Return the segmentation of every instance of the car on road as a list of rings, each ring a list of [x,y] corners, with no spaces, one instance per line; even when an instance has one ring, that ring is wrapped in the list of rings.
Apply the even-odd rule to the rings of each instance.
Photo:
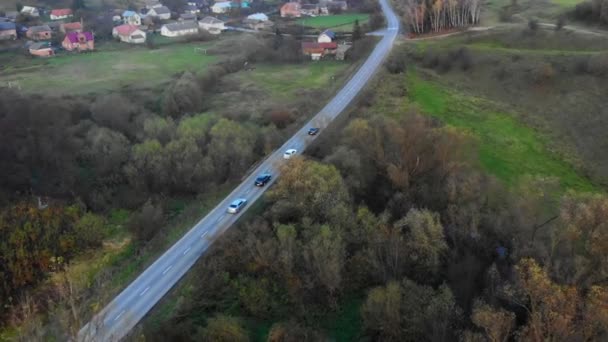
[[[289,149],[287,150],[286,150],[283,156],[284,159],[289,159],[298,152],[297,151],[296,149]]]
[[[228,213],[235,214],[241,211],[243,207],[247,204],[247,200],[242,198],[240,198],[235,200],[229,205],[229,206],[227,210]]]
[[[316,135],[320,130],[319,128],[313,127],[308,129],[308,135]]]
[[[270,173],[266,173],[259,175],[255,180],[255,186],[257,186],[261,187],[268,183],[270,181],[272,177]]]

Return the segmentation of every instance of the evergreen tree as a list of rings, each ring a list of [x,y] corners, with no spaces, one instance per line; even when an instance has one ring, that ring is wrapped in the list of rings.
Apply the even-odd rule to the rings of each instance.
[[[362,33],[360,25],[358,20],[355,20],[353,28],[352,37],[353,42],[362,38]]]

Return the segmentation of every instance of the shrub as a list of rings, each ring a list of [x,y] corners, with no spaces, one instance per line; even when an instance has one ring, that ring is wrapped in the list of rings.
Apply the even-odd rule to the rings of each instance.
[[[600,53],[602,54],[597,54],[590,57],[588,61],[587,70],[590,73],[595,76],[603,76],[608,75],[608,53]]]
[[[559,16],[556,22],[555,30],[556,29],[558,31],[562,29],[565,25],[565,17],[563,16]]]
[[[535,84],[543,84],[551,80],[555,75],[555,70],[551,64],[545,63],[541,63],[533,68],[530,73],[532,80]]]
[[[535,19],[530,19],[528,22],[528,27],[530,31],[535,32],[538,30],[539,26],[538,21]]]

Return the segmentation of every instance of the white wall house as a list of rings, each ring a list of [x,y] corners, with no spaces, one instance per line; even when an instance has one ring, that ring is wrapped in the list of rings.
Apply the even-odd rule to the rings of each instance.
[[[171,18],[171,12],[166,6],[162,6],[160,7],[156,7],[152,8],[147,12],[147,16],[153,17],[157,17],[162,20],[167,20]]]
[[[138,26],[125,24],[113,28],[113,32],[112,33],[113,37],[117,38],[121,41],[127,43],[137,44],[141,44],[145,43],[146,39],[146,34],[144,31],[140,30]]]
[[[262,21],[268,21],[269,19],[267,15],[263,13],[255,13],[250,15],[245,18],[249,20]]]
[[[36,7],[28,6],[23,6],[21,10],[21,13],[33,17],[39,17],[39,11]]]
[[[230,1],[225,1],[223,2],[217,2],[212,6],[211,7],[212,12],[218,14],[225,13],[229,12],[232,7],[232,5]]]
[[[317,39],[318,43],[328,43],[333,41],[336,37],[336,36],[334,32],[329,30],[325,30],[319,35]]]
[[[208,16],[199,21],[199,28],[208,32],[212,34],[220,34],[224,29],[225,31],[225,23],[222,21],[216,18]]]
[[[197,22],[177,22],[179,23],[166,24],[161,27],[161,35],[168,37],[176,37],[197,34],[199,29]]]
[[[136,12],[127,10],[122,13],[122,16],[124,24],[132,25],[136,25],[140,26],[141,24],[141,16],[137,13]]]

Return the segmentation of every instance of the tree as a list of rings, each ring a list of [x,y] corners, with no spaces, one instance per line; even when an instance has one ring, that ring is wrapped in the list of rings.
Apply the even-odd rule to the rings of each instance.
[[[16,10],[17,12],[21,12],[22,8],[23,10],[24,5],[20,2],[16,2]]]
[[[83,0],[73,0],[72,5],[72,10],[75,11],[81,10],[85,8],[86,6],[85,1]]]
[[[511,312],[500,309],[496,309],[480,301],[476,301],[473,310],[471,318],[472,322],[480,328],[482,328],[490,342],[507,342],[515,326],[515,314]]]
[[[401,323],[402,319],[401,314],[402,296],[400,283],[393,281],[384,286],[374,288],[369,292],[366,300],[362,306],[361,310],[361,314],[365,327],[370,330],[374,330],[380,333],[387,340],[398,340],[401,335]]]
[[[203,102],[204,94],[193,74],[189,72],[185,72],[165,90],[162,101],[163,111],[164,114],[177,118],[185,114],[195,113],[201,111],[203,108]]]
[[[353,25],[352,40],[355,41],[356,41],[362,38],[362,31],[358,20],[355,20],[354,24]]]
[[[157,232],[164,225],[165,219],[164,211],[161,205],[154,203],[150,198],[140,209],[137,213],[133,214],[129,224],[130,231],[133,233],[136,240],[143,242],[149,241]]]
[[[313,342],[326,340],[322,334],[311,328],[300,325],[296,322],[290,321],[288,322],[280,322],[273,324],[268,334],[267,342]]]
[[[342,275],[345,262],[345,244],[339,231],[332,229],[328,226],[322,226],[316,233],[307,246],[305,254],[305,258],[313,273],[322,286],[328,291],[331,300],[340,287],[342,280]]]
[[[204,329],[202,334],[205,341],[213,342],[214,341],[237,342],[244,342],[249,341],[248,333],[247,333],[239,319],[233,317],[222,315],[217,315],[207,320],[207,325]]]
[[[91,114],[93,119],[99,124],[126,134],[132,134],[131,126],[131,122],[138,113],[138,108],[128,99],[120,95],[114,94],[98,97],[91,106]]]

